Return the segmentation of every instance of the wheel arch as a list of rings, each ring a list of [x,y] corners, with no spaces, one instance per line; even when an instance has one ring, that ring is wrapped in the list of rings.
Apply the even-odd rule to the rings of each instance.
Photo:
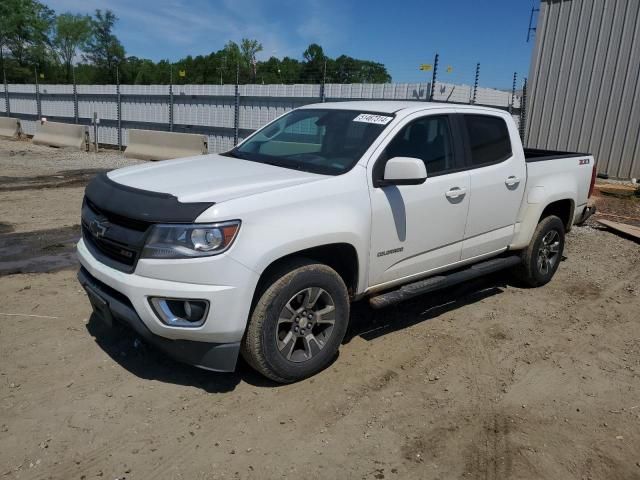
[[[320,245],[292,252],[273,260],[261,273],[254,294],[252,304],[254,304],[262,293],[274,280],[299,261],[313,261],[327,265],[335,270],[344,282],[352,299],[358,291],[360,268],[356,247],[349,243],[339,242],[335,243]]]
[[[510,249],[515,250],[520,250],[527,247],[538,224],[545,218],[551,215],[556,215],[562,220],[566,233],[572,229],[575,207],[575,203],[571,196],[565,194],[561,194],[549,199],[549,201],[544,203],[525,203],[524,208],[519,217],[523,220],[517,223],[514,238],[510,245]]]
[[[566,232],[570,231],[573,224],[575,205],[574,201],[568,197],[564,199],[556,200],[546,205],[541,214],[537,223],[538,223],[548,216],[554,215],[560,218],[563,223]]]

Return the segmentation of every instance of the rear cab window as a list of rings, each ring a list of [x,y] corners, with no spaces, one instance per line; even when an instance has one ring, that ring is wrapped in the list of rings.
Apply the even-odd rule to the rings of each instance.
[[[499,163],[508,159],[512,156],[512,149],[508,127],[504,119],[500,117],[496,116],[476,114],[464,114],[462,124],[467,136],[471,167],[476,168]]]

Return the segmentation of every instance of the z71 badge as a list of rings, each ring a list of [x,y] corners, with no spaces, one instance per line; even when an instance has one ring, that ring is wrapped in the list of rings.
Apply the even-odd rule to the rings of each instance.
[[[588,165],[590,163],[590,159],[586,158],[588,159],[580,159],[579,161],[579,165]]]

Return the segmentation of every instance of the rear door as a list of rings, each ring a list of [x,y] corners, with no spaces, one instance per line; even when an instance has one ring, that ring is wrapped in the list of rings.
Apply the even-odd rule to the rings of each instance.
[[[492,253],[506,248],[510,243],[514,234],[517,215],[523,198],[526,181],[526,166],[515,128],[509,129],[505,117],[497,112],[484,114],[461,114],[456,116],[465,140],[467,165],[469,169],[471,196],[462,249],[462,260]]]

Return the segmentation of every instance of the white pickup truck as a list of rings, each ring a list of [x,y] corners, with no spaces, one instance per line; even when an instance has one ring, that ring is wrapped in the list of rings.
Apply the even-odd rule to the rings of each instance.
[[[525,285],[540,286],[551,280],[562,258],[566,231],[590,214],[587,203],[595,177],[594,159],[590,155],[523,149],[514,120],[504,111],[481,107],[418,102],[372,102],[317,103],[291,111],[260,129],[229,152],[128,167],[98,176],[88,185],[82,208],[83,237],[77,247],[81,266],[79,277],[99,319],[125,324],[177,360],[215,371],[234,371],[239,353],[258,371],[277,382],[292,382],[319,372],[333,360],[348,328],[351,301],[366,298],[377,308],[511,266],[516,269]]]

